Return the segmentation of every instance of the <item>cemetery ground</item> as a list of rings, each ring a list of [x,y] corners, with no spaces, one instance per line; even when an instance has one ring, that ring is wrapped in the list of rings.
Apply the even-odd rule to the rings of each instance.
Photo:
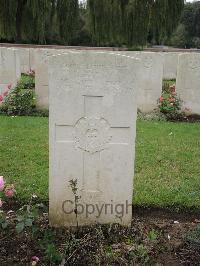
[[[116,225],[108,226],[98,226],[70,231],[66,229],[51,229],[48,224],[48,118],[40,117],[14,117],[0,116],[0,165],[1,173],[8,183],[13,183],[17,191],[15,197],[2,207],[4,211],[14,211],[7,213],[7,229],[1,217],[0,224],[1,224],[0,235],[1,246],[0,255],[0,265],[30,265],[33,256],[39,257],[38,265],[59,265],[62,260],[63,265],[156,265],[198,265],[200,260],[200,228],[199,224],[200,218],[200,185],[199,181],[200,169],[200,140],[199,135],[200,123],[175,123],[163,121],[146,121],[138,120],[137,125],[136,155],[133,204],[134,208],[133,222],[131,228],[124,228]],[[20,210],[21,206],[27,206]]]

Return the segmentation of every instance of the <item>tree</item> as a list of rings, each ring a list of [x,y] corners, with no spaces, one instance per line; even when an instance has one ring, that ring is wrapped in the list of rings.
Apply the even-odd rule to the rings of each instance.
[[[150,30],[152,33],[154,42],[157,44],[163,43],[165,40],[169,38],[178,24],[184,7],[184,0],[154,0],[152,4],[151,16],[150,21]]]
[[[102,44],[105,45],[114,41],[116,43],[125,43],[131,46],[134,45],[144,45],[146,44],[149,31],[151,31],[153,37],[159,43],[164,39],[169,37],[178,23],[184,4],[184,0],[109,0],[88,0],[88,4],[90,24],[90,29],[94,40],[98,45]]]
[[[49,32],[54,32],[55,28],[59,28],[59,35],[57,35],[58,39],[62,39],[62,42],[69,43],[72,38],[74,32],[76,27],[76,23],[78,19],[78,0],[0,0],[0,39],[11,40],[18,42],[24,41],[28,41],[40,43],[45,43],[49,36],[48,35]]]
[[[187,3],[184,8],[183,13],[181,17],[180,23],[173,35],[171,40],[173,45],[179,47],[186,47],[190,48],[191,47],[195,47],[199,48],[200,46],[200,1],[196,1],[198,2],[191,3]]]
[[[79,7],[78,0],[58,0],[57,3],[57,16],[59,27],[60,36],[63,42],[67,44],[69,44],[71,39],[73,38],[76,30],[77,30],[76,26],[78,21],[79,11]]]
[[[126,8],[126,36],[126,40],[129,45],[139,45],[143,46],[146,44],[147,40],[148,33],[149,27],[149,23],[152,5],[152,0],[142,0],[144,1],[136,0],[130,0]]]
[[[13,0],[0,0],[0,37],[3,39],[11,40],[15,39],[16,35],[16,21],[17,5],[17,1]]]

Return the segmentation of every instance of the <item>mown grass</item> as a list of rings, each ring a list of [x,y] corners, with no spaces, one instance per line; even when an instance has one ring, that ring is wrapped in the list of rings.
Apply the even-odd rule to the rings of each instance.
[[[185,123],[156,122],[138,121],[137,126],[136,156],[134,186],[134,204],[140,205],[176,208],[184,208],[200,209],[200,123],[189,124]],[[17,189],[17,196],[20,202],[24,202],[28,201],[34,192],[40,201],[48,201],[48,118],[30,117],[10,117],[0,116],[0,174],[6,178],[7,182],[11,182],[15,184]]]

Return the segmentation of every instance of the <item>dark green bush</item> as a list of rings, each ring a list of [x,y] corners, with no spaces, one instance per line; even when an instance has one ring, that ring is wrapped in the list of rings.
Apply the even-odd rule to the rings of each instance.
[[[34,90],[35,86],[35,79],[34,74],[29,74],[31,75],[26,74],[22,74],[21,80],[20,81],[18,85],[21,89],[30,89]]]

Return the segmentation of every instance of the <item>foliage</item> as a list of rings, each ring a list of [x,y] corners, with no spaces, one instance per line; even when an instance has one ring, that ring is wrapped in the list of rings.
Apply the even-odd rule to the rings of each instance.
[[[177,26],[184,7],[184,1],[178,0],[155,0],[157,1],[153,1],[153,6],[151,14],[150,22],[150,26],[151,42],[158,44],[161,44],[167,40],[171,35],[174,30]]]
[[[60,263],[62,259],[62,257],[60,253],[57,249],[55,243],[54,245],[55,239],[55,233],[51,230],[50,229],[45,231],[43,237],[40,241],[40,246],[42,250],[44,250],[45,257],[44,258],[46,262],[53,263]]]
[[[181,116],[182,118],[181,107],[181,103],[182,103],[180,99],[177,95],[175,88],[175,84],[171,86],[165,82],[164,87],[161,97],[159,99],[159,108],[161,113],[165,114],[166,118],[169,120],[178,120]]]
[[[199,48],[200,46],[200,1],[196,1],[192,3],[187,3],[184,8],[183,13],[181,17],[180,23],[178,27],[174,33],[171,40],[172,45],[179,47],[185,48],[185,47],[189,48],[193,47],[195,48]]]
[[[189,231],[186,237],[186,241],[187,241],[191,244],[189,245],[194,245],[200,248],[200,225],[196,227],[193,230]]]
[[[32,206],[31,202],[27,205],[25,205],[17,211],[17,215],[15,221],[16,219],[16,226],[15,226],[17,233],[21,233],[27,228],[32,228],[33,226],[33,224],[36,219],[38,215],[38,209]]]
[[[155,1],[151,0],[118,0],[114,1],[110,0],[88,0],[89,17],[90,25],[90,30],[93,38],[93,42],[99,45],[106,45],[110,44],[113,45],[126,44],[129,46],[145,46],[148,38],[151,42],[154,38],[159,44],[165,37],[169,37],[177,25],[184,5],[184,0],[164,0],[166,1],[158,0]],[[148,35],[149,30],[151,36],[149,39]]]
[[[16,87],[12,90],[4,100],[1,109],[5,114],[14,116],[17,115],[30,115],[33,111],[35,107],[35,100],[34,91],[31,89],[25,89],[24,86],[24,82],[21,83],[18,83]]]
[[[78,20],[78,0],[17,0],[0,0],[0,39],[19,42],[34,42],[44,44],[47,42],[48,38],[62,40],[64,36],[64,42],[67,43],[73,38],[75,25],[77,24]],[[58,36],[57,34],[58,28],[60,31]]]
[[[183,48],[190,47],[190,41],[187,35],[188,35],[185,28],[184,24],[179,24],[176,30],[173,34],[171,38],[170,43],[171,45],[176,47]]]
[[[25,115],[42,117],[48,117],[49,115],[49,111],[44,109],[40,110],[41,109],[36,109],[35,102],[35,72],[31,69],[27,74],[23,74],[21,78],[16,87],[12,89],[11,85],[8,85],[8,89],[4,94],[6,95],[0,95],[0,102],[1,100],[2,104],[0,107],[0,113],[12,116],[16,116],[18,115],[20,116]]]
[[[184,0],[142,0],[88,0],[85,6],[80,4],[78,0],[0,0],[0,39],[10,41],[18,42],[46,44],[46,43],[71,44],[78,45],[82,44],[89,45],[117,46],[126,45],[133,47],[142,46],[146,45],[149,31],[151,36],[149,40],[155,40],[158,42],[162,41],[166,36],[168,37],[177,25],[183,6]]]

